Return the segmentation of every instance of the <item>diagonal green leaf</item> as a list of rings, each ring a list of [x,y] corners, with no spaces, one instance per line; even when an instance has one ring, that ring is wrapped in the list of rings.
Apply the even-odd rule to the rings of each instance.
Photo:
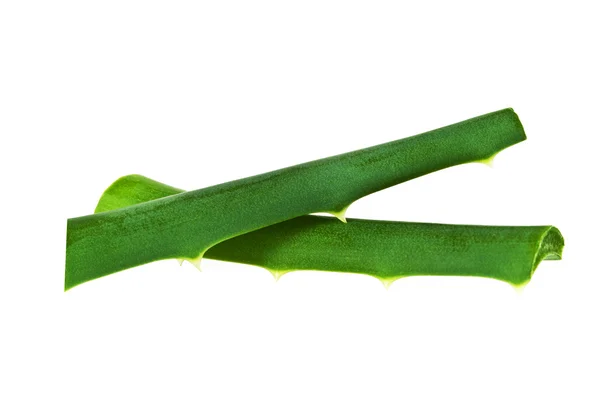
[[[526,139],[521,123],[512,109],[505,109],[415,136],[364,149],[202,189],[166,197],[125,208],[69,219],[67,225],[65,289],[93,279],[159,259],[184,258],[198,261],[209,248],[227,239],[300,216],[315,212],[328,212],[342,219],[345,209],[354,201],[366,195],[426,174],[448,167],[468,162],[487,160],[503,149]]]

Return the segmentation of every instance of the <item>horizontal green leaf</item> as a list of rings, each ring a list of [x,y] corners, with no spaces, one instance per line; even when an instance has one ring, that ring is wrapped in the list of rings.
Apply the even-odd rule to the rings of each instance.
[[[468,162],[487,160],[501,150],[526,139],[521,123],[512,109],[505,109],[422,134],[376,146],[202,189],[161,198],[129,207],[71,219],[67,222],[67,236],[65,289],[93,279],[159,259],[184,258],[198,261],[209,248],[227,239],[306,214],[317,212],[328,212],[342,219],[345,209],[354,201],[366,195],[426,174],[451,166]]]
[[[205,253],[206,258],[256,265],[269,269],[276,275],[295,270],[316,270],[361,273],[371,275],[387,282],[403,277],[417,275],[459,275],[488,277],[505,281],[515,285],[521,285],[529,281],[537,265],[544,259],[560,259],[564,242],[560,232],[552,226],[482,226],[397,222],[349,219],[347,225],[341,224],[335,218],[315,216],[303,216],[229,239],[214,246]],[[182,192],[183,191],[139,175],[131,175],[120,178],[107,189],[98,203],[97,212],[122,208]]]

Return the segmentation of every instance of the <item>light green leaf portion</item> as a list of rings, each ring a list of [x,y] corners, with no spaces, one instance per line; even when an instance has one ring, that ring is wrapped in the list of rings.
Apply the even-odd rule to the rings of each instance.
[[[371,275],[387,282],[403,277],[417,275],[457,275],[478,276],[499,279],[515,285],[521,285],[529,281],[537,265],[544,259],[560,259],[564,242],[560,232],[552,226],[484,226],[435,224],[348,219],[347,225],[341,224],[332,217],[302,216],[221,242],[208,250],[203,257],[255,265],[267,268],[276,276],[295,270],[316,270],[361,273]],[[97,212],[121,208],[175,194],[183,191],[139,175],[131,175],[120,178],[107,189],[98,203]]]
[[[429,173],[458,164],[488,159],[503,149],[524,140],[526,136],[517,115],[509,108],[418,135],[380,145],[198,190],[173,195],[127,207],[68,220],[66,260],[65,289],[96,278],[156,260],[174,258],[198,260],[213,246],[228,239],[300,216],[316,212],[327,212],[338,215],[354,201],[366,195]]]

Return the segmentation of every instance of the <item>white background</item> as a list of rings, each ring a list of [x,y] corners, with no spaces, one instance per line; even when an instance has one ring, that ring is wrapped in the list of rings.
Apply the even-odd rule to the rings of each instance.
[[[2,254],[0,285],[0,398],[13,399],[258,398],[262,399],[367,398],[445,399],[600,398],[600,348],[597,183],[598,114],[599,110],[598,14],[592,2],[453,2],[307,1],[119,2],[3,1],[0,6],[0,114],[2,194]],[[348,210],[348,217],[477,224],[555,224],[566,237],[564,260],[543,262],[525,292],[517,293],[506,283],[480,278],[422,277],[399,280],[388,291],[372,277],[322,272],[294,272],[275,282],[265,269],[204,259],[202,274],[189,264],[179,267],[174,260],[153,263],[90,282],[63,294],[66,219],[91,213],[102,191],[119,176],[136,172],[184,189],[195,189],[415,134],[506,107],[516,109],[530,139],[499,154],[492,169],[480,164],[458,166],[391,188],[358,201]]]

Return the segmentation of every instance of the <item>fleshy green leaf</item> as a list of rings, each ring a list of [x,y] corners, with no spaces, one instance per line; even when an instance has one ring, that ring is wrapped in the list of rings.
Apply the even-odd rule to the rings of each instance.
[[[515,285],[522,285],[529,281],[538,264],[545,259],[560,259],[564,242],[560,232],[553,226],[483,226],[398,222],[349,219],[345,226],[334,218],[315,216],[303,216],[229,239],[214,246],[205,253],[206,258],[256,265],[269,269],[276,276],[295,270],[316,270],[361,273],[376,277],[387,283],[399,278],[416,275],[449,275],[478,276],[499,279]],[[97,212],[116,209],[180,193],[180,190],[139,175],[131,175],[120,178],[107,189],[98,203]]]
[[[293,218],[315,212],[328,212],[343,220],[343,213],[352,202],[366,195],[429,173],[458,164],[489,159],[501,150],[526,139],[521,123],[512,109],[505,109],[422,134],[372,147],[206,188],[165,197],[125,208],[69,219],[67,225],[65,289],[102,276],[160,259],[183,258],[196,262],[213,246],[228,239]]]

